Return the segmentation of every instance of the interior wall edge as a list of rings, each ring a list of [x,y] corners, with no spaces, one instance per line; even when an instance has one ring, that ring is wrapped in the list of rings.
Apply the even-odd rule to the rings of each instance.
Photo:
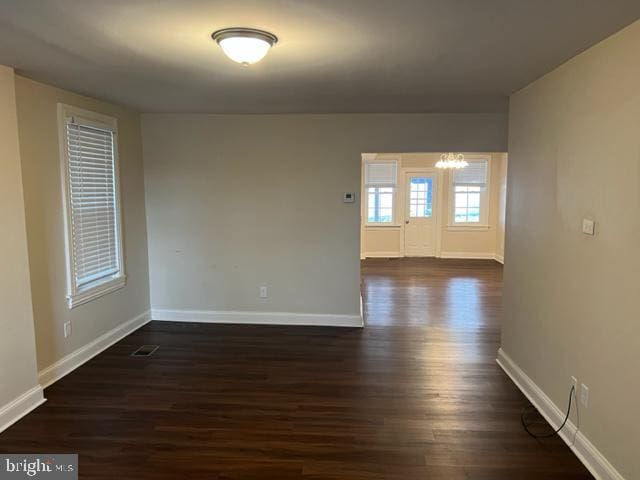
[[[0,64],[0,223],[2,230],[0,237],[0,262],[3,274],[0,279],[0,365],[0,430],[6,428],[45,400],[37,380],[37,365],[36,344],[34,340],[34,321],[30,271],[30,261],[27,245],[27,234],[25,214],[24,181],[21,169],[22,158],[20,150],[14,69]]]
[[[640,424],[637,411],[640,383],[632,373],[637,370],[640,324],[637,320],[640,263],[636,248],[640,240],[640,216],[627,214],[630,205],[637,206],[640,195],[640,162],[638,137],[640,112],[640,64],[636,61],[640,40],[640,20],[577,56],[511,98],[510,109],[506,253],[503,286],[502,346],[558,406],[564,406],[573,379],[577,378],[579,396],[583,396],[579,427],[625,478],[640,479]],[[582,230],[584,220],[595,222],[594,235]]]

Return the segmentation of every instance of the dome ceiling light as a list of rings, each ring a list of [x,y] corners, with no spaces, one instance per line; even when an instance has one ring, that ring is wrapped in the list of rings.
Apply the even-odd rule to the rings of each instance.
[[[220,46],[225,54],[232,60],[246,66],[260,61],[277,42],[278,38],[274,35],[265,31],[249,28],[233,27],[215,31],[212,35],[213,40]]]

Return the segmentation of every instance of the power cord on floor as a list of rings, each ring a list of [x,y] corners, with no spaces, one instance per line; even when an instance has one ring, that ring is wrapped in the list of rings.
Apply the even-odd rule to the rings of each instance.
[[[572,386],[569,393],[569,397],[567,411],[565,418],[560,427],[551,433],[542,435],[539,435],[532,432],[529,429],[530,424],[527,424],[526,419],[527,414],[531,409],[538,410],[533,406],[525,407],[522,412],[521,417],[521,422],[524,429],[528,434],[534,438],[538,439],[549,438],[554,436],[558,434],[565,426],[569,419],[570,415],[572,402],[574,398],[575,394],[575,386]]]

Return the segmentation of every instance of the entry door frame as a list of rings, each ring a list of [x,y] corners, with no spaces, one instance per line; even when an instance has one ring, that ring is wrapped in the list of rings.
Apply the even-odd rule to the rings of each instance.
[[[402,203],[402,207],[399,216],[401,228],[401,256],[406,257],[405,246],[405,227],[408,216],[408,194],[407,187],[409,175],[427,175],[434,176],[435,180],[435,198],[436,204],[433,210],[433,214],[436,232],[435,239],[435,258],[441,257],[442,231],[442,212],[444,196],[443,195],[444,176],[442,169],[424,167],[416,168],[407,167],[400,169],[402,182],[398,189],[398,198]]]

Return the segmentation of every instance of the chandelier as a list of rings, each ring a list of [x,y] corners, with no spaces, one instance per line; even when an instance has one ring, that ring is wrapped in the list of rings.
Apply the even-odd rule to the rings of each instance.
[[[443,153],[438,161],[435,166],[442,169],[460,169],[468,166],[468,162],[464,159],[464,155],[461,153],[455,154],[451,152],[447,153]]]

